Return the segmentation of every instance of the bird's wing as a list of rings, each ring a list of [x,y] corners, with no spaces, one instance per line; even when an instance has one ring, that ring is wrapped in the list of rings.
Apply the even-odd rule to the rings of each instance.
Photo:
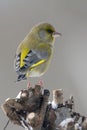
[[[17,73],[25,71],[26,69],[30,69],[35,67],[45,62],[48,58],[48,52],[47,51],[39,50],[41,51],[34,49],[30,49],[32,50],[25,52],[27,51],[18,54],[17,56],[16,54],[15,65],[16,72],[19,72]]]

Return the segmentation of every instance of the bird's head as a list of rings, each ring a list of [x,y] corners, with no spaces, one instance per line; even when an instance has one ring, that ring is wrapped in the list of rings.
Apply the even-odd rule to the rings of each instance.
[[[56,32],[55,29],[51,24],[47,23],[41,23],[37,25],[32,29],[33,34],[35,34],[35,37],[40,41],[47,43],[52,44],[56,36],[57,37],[61,36],[61,33]]]

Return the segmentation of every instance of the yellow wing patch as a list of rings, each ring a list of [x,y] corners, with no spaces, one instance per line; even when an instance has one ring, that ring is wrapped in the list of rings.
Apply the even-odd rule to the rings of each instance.
[[[40,60],[40,61],[36,63],[30,67],[30,71],[31,70],[35,69],[33,68],[45,62],[47,60]],[[28,71],[26,74],[26,77],[30,77],[28,76],[30,75]]]
[[[47,60],[42,59],[44,60],[41,60],[38,62],[34,64],[29,68],[32,69],[37,66],[45,62]]]
[[[20,67],[23,67],[25,63],[23,62],[25,61],[23,61],[27,54],[28,54],[29,50],[28,48],[24,49],[23,49],[21,53],[21,58],[20,63]]]

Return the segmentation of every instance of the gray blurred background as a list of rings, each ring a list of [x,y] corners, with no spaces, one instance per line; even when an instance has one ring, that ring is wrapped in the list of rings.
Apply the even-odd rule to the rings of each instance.
[[[79,112],[84,115],[87,115],[87,60],[87,0],[0,0],[0,106],[5,100],[5,99],[9,97],[14,98],[18,93],[21,89],[26,88],[27,82],[28,81],[24,81],[19,83],[13,83],[16,79],[16,74],[13,67],[13,62],[16,49],[18,45],[23,39],[32,27],[33,26],[39,22],[45,21],[51,23],[55,27],[57,31],[62,33],[62,37],[56,39],[54,50],[54,54],[53,59],[49,68],[46,74],[41,78],[44,82],[44,87],[50,89],[52,94],[52,90],[58,88],[62,88],[64,91],[64,95],[67,99],[71,93],[74,96],[75,100],[76,111]],[[8,119],[0,109],[0,129],[2,130],[6,123]],[[24,129],[20,127],[10,123],[8,127],[7,126],[7,130],[22,130]],[[29,79],[32,84],[36,83],[39,79],[38,78],[34,79],[31,78]]]

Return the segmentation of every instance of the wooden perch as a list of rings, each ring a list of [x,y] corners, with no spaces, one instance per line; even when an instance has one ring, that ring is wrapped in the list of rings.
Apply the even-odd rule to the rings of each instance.
[[[49,97],[50,93],[49,90],[43,90],[41,86],[37,85],[36,84],[34,88],[32,88],[21,90],[15,99],[10,98],[5,101],[5,102],[1,107],[2,109],[8,117],[10,121],[11,121],[15,124],[19,125],[27,129],[28,130],[87,130],[87,118],[81,115],[81,114],[74,111],[74,101],[73,96],[70,96],[69,100],[65,101],[64,100],[63,94],[63,90],[59,89],[55,90],[53,90],[53,98],[52,102],[49,102]],[[4,130],[6,128],[5,126]]]

